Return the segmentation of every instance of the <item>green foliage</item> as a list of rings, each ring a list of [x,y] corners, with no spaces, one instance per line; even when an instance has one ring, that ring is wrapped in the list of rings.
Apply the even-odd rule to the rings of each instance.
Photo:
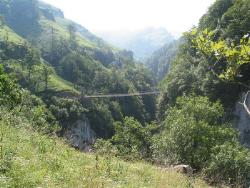
[[[172,66],[170,72],[160,84],[160,87],[167,92],[160,98],[159,103],[158,117],[163,120],[164,114],[167,109],[175,104],[177,97],[186,94],[194,93],[197,95],[203,95],[207,96],[213,101],[220,99],[224,107],[229,108],[233,107],[242,89],[238,85],[247,85],[249,82],[249,76],[248,72],[249,68],[249,36],[245,35],[239,42],[229,39],[225,40],[219,36],[221,35],[217,30],[213,31],[206,29],[203,32],[198,29],[193,29],[193,30],[185,34],[185,43],[181,45],[177,57],[172,62]]]
[[[152,159],[162,164],[175,164],[184,163],[204,172],[207,177],[216,182],[221,181],[231,185],[249,186],[249,151],[239,144],[237,131],[225,122],[224,109],[217,99],[221,99],[225,108],[229,103],[235,105],[235,96],[238,96],[240,90],[231,85],[223,84],[221,80],[236,80],[240,77],[249,83],[250,40],[247,34],[249,27],[249,0],[238,0],[234,1],[218,0],[201,20],[199,28],[186,34],[178,52],[174,51],[170,58],[177,55],[172,63],[168,61],[166,69],[171,67],[170,72],[159,86],[166,92],[159,100],[158,118],[160,126],[146,124],[155,119],[155,98],[150,96],[133,97],[129,98],[81,100],[64,98],[63,97],[75,98],[82,89],[82,94],[109,93],[132,93],[140,91],[151,91],[154,84],[149,72],[141,66],[134,64],[132,52],[115,50],[100,39],[88,32],[85,28],[65,19],[60,11],[38,1],[18,0],[0,0],[1,13],[5,16],[6,23],[0,17],[1,58],[8,72],[14,72],[20,83],[34,92],[42,95],[47,104],[27,91],[22,91],[0,67],[0,93],[1,111],[0,123],[4,136],[2,145],[5,149],[0,162],[0,187],[130,187],[168,187],[168,183],[177,176],[179,183],[171,182],[169,187],[182,187],[193,186],[188,179],[175,173],[172,175],[147,165],[125,163],[115,158],[116,155],[128,159]],[[77,120],[88,119],[98,138],[106,138],[111,140],[98,139],[95,145],[96,156],[79,153],[71,149],[56,138],[49,138],[41,133],[51,133],[60,130],[62,135],[74,126]],[[169,57],[164,53],[158,63],[160,64]],[[26,38],[31,44],[26,43],[17,33]],[[53,96],[56,92],[58,97]]]
[[[105,66],[108,66],[110,64],[114,61],[115,61],[115,57],[113,52],[109,49],[101,49],[99,50],[100,49],[94,51],[94,58],[99,61],[103,63],[102,64]]]
[[[40,31],[40,28],[38,22],[39,14],[38,5],[38,1],[34,0],[35,1],[25,0],[20,0],[18,1],[15,0],[11,1],[2,1],[0,2],[1,12],[5,17],[7,24],[11,26],[13,30],[22,36],[34,35],[35,34]]]
[[[222,27],[225,31],[225,37],[229,37],[237,40],[238,41],[247,33],[249,33],[250,21],[250,11],[249,13],[250,7],[250,1],[248,0],[236,0],[233,6],[229,8],[229,10],[223,15],[222,22]]]
[[[170,68],[171,62],[175,57],[177,54],[178,48],[181,42],[182,42],[181,39],[168,44],[167,44],[152,54],[150,58],[147,59],[145,63],[154,76],[155,81],[161,81],[168,72],[169,72]]]
[[[150,137],[151,136],[150,132],[137,121],[134,118],[130,117],[125,117],[124,121],[122,122],[116,122],[115,125],[115,134],[112,138],[112,142],[114,143],[118,150],[120,156],[130,159],[136,159],[149,157]]]
[[[71,148],[58,138],[54,137],[49,137],[25,128],[30,126],[23,116],[14,116],[6,111],[2,111],[1,116],[0,123],[2,139],[0,144],[3,148],[0,163],[0,187],[70,187],[158,187],[186,187],[190,184],[195,187],[209,187],[205,183],[198,178],[194,180],[190,178],[173,171],[163,170],[144,163],[130,163],[111,157],[107,160],[107,158],[99,157],[96,159],[95,155],[83,153]],[[19,119],[19,127],[15,125],[16,119]]]
[[[134,64],[131,62],[121,69],[115,69],[113,66],[110,71],[100,72],[101,71],[96,72],[93,86],[96,90],[100,89],[100,93],[135,93],[139,91],[151,91],[152,89],[153,83],[147,70],[144,68]],[[119,98],[115,100],[119,103],[121,112],[122,112],[123,116],[133,116],[143,124],[152,121],[155,117],[155,96],[142,96],[140,97],[135,97]]]
[[[182,60],[178,60],[178,64],[173,67],[171,71],[164,80],[160,83],[160,87],[165,90],[167,91],[166,96],[169,100],[169,102],[167,102],[171,105],[174,104],[177,97],[182,95],[183,93],[187,93],[194,92],[199,89],[198,88],[198,79],[195,74],[194,68],[190,62],[180,59]]]
[[[221,79],[233,80],[237,76],[239,76],[240,67],[250,63],[250,39],[248,35],[246,35],[240,40],[240,44],[236,45],[233,41],[229,44],[224,40],[221,39],[216,41],[213,40],[215,33],[207,30],[202,31],[204,32],[198,33],[194,30],[186,34],[192,43],[192,47],[196,49],[201,53],[209,60],[213,71],[213,68],[217,68],[222,61],[226,62],[226,66],[222,71],[218,73]]]
[[[77,120],[82,120],[80,119],[84,118],[84,112],[86,112],[86,108],[85,110],[82,105],[79,102],[79,101],[72,99],[60,98],[56,97],[52,97],[51,101],[50,102],[49,109],[59,122],[62,127],[62,131],[65,131],[69,129]]]
[[[13,83],[8,76],[8,75],[3,72],[2,67],[0,67],[0,98],[1,104],[0,102],[0,107],[3,108],[3,113],[7,113],[10,109],[13,116],[13,117],[20,116],[26,117],[24,118],[31,123],[34,129],[42,131],[49,133],[50,132],[56,131],[57,125],[57,123],[52,115],[48,110],[42,101],[38,98],[30,94],[28,91],[20,89],[17,84]],[[19,126],[19,120],[17,119],[16,125]]]
[[[78,187],[78,185],[104,187],[117,186],[128,187],[126,186],[137,187],[145,186],[148,187],[165,187],[167,183],[170,187],[175,186],[185,186],[190,183],[189,179],[173,172],[168,172],[157,169],[148,165],[132,163],[137,166],[132,168],[131,164],[120,161],[112,157],[116,151],[110,142],[99,140],[96,144],[99,154],[106,154],[105,158],[96,156],[96,160],[94,160],[94,156],[88,155],[78,152],[67,146],[56,137],[50,138],[33,130],[49,131],[48,125],[53,125],[54,118],[47,110],[41,100],[26,91],[22,93],[23,99],[21,104],[11,111],[2,108],[0,113],[1,137],[1,144],[2,148],[1,152],[0,169],[0,187],[35,187],[39,186],[50,187],[67,187],[69,186]],[[62,111],[66,112],[77,118],[80,113],[78,104],[74,101],[54,99],[58,107],[63,107]],[[139,126],[141,125],[132,118],[127,118],[129,126],[135,127],[140,134],[141,129],[134,126],[134,122]],[[171,177],[176,178],[177,175],[178,181],[171,179],[170,183],[166,177]],[[193,184],[205,186],[204,183],[198,181]],[[136,134],[138,136],[145,136]]]
[[[90,122],[91,126],[91,127],[95,132],[99,138],[111,138],[114,133],[114,119],[113,119],[111,111],[109,109],[109,105],[101,102],[98,103],[92,103],[91,107],[88,108],[89,110],[86,114]]]
[[[162,126],[162,130],[154,139],[153,149],[156,160],[166,164],[176,164],[180,163],[189,164],[193,167],[198,170],[206,166],[208,161],[210,160],[212,150],[214,146],[223,144],[225,141],[232,142],[238,138],[235,130],[225,125],[221,125],[221,119],[223,115],[223,107],[218,103],[212,103],[205,97],[197,97],[193,96],[189,97],[184,97],[178,98],[178,99],[175,107],[171,108],[168,112],[165,120]]]
[[[62,92],[68,91],[68,92],[76,94],[80,94],[80,92],[76,89],[75,89],[73,84],[72,83],[65,80],[61,77],[56,74],[52,74],[51,76],[50,74],[49,85],[49,89],[53,91]]]
[[[217,0],[210,8],[207,14],[203,16],[198,27],[185,34],[184,38],[184,42],[179,48],[176,58],[172,61],[170,72],[160,84],[160,87],[167,92],[159,98],[158,111],[158,118],[162,121],[160,133],[154,137],[152,147],[155,160],[164,164],[177,164],[182,163],[189,164],[197,170],[201,170],[213,183],[221,182],[231,186],[240,187],[249,187],[249,150],[243,146],[240,146],[238,133],[227,122],[236,117],[231,114],[234,110],[236,102],[244,89],[249,88],[249,68],[250,62],[249,33],[249,0],[239,0],[233,1],[221,0]],[[223,103],[224,111],[220,104],[216,102],[219,99]],[[206,97],[195,97],[197,95]]]
[[[208,166],[205,170],[206,175],[213,181],[216,182],[224,182],[224,183],[229,185],[233,185],[237,187],[249,187],[250,183],[250,153],[248,149],[238,143],[225,143],[225,144],[217,146],[214,147],[213,150],[209,165]]]
[[[67,80],[72,82],[72,83],[81,85],[87,87],[85,88],[89,88],[96,70],[100,69],[103,67],[102,66],[88,57],[79,55],[75,53],[71,53],[67,55],[59,62],[59,66],[57,68],[59,75],[60,75]]]
[[[101,156],[108,155],[113,157],[116,156],[118,151],[117,150],[116,146],[113,145],[109,140],[97,139],[94,145],[95,153],[98,155],[103,155]]]
[[[43,64],[43,68],[42,72],[44,80],[45,87],[44,90],[47,91],[48,89],[49,82],[51,74],[53,73],[53,69],[51,67],[44,65]]]
[[[209,9],[207,13],[200,19],[199,27],[204,30],[204,29],[208,28],[212,30],[216,29],[216,27],[220,26],[221,23],[220,23],[223,16],[228,9],[232,6],[234,1],[232,0],[217,0]]]
[[[4,73],[2,65],[0,65],[0,106],[4,105],[9,107],[11,108],[15,106],[16,104],[20,103],[21,99],[21,92],[19,87],[14,83],[12,81],[6,73]]]
[[[250,151],[239,143],[239,136],[236,130],[228,124],[222,122],[224,111],[220,103],[219,102],[213,103],[209,101],[207,97],[200,97],[192,96],[188,97],[184,96],[177,99],[176,105],[167,111],[167,115],[160,129],[159,133],[154,136],[152,143],[153,156],[156,161],[165,165],[176,164],[189,164],[196,170],[201,170],[208,179],[214,183],[223,183],[227,185],[241,187],[248,187],[250,184],[250,179],[249,175],[250,169]]]
[[[55,118],[51,112],[47,107],[42,100],[29,92],[23,89],[22,94],[22,101],[20,104],[13,113],[25,118],[32,126],[35,130],[37,130],[41,131],[45,133],[50,133],[55,132],[59,130],[58,123]]]
[[[8,39],[8,42],[16,44],[22,44],[24,40],[16,33],[7,26],[6,25],[2,25],[1,27],[0,25],[0,37],[1,41],[3,41],[7,39]]]
[[[220,99],[224,106],[234,105],[234,100],[231,99],[234,97],[238,97],[238,90],[233,86],[221,81],[210,71],[208,71],[209,65],[207,61],[204,57],[200,58],[193,57],[189,54],[190,55],[186,54],[184,57],[180,56],[173,61],[173,65],[168,75],[160,82],[159,86],[161,90],[165,91],[158,99],[158,107],[157,116],[160,120],[164,120],[166,112],[170,107],[175,105],[177,97],[181,96],[185,94],[187,95],[192,94],[199,95],[203,95],[207,96],[213,101]],[[185,51],[184,53],[189,53]]]
[[[36,50],[32,48],[30,48],[25,57],[25,64],[27,68],[28,72],[28,79],[30,83],[31,81],[31,74],[34,68],[34,66],[40,63],[40,59],[39,52]]]
[[[25,38],[28,42],[22,43],[22,56],[16,56],[17,52],[7,39],[5,40],[11,50],[11,53],[3,53],[3,57],[6,57],[5,62],[10,69],[9,72],[14,72],[18,80],[22,87],[27,88],[34,93],[41,94],[48,104],[52,106],[53,113],[59,121],[61,126],[65,130],[73,124],[79,117],[72,116],[72,121],[67,107],[66,117],[61,117],[58,113],[65,108],[56,102],[49,104],[51,95],[56,93],[60,96],[65,96],[69,97],[79,95],[82,89],[84,95],[91,95],[97,93],[125,93],[151,90],[153,84],[149,74],[145,69],[140,68],[134,64],[131,52],[116,50],[89,32],[81,26],[71,21],[65,19],[61,11],[42,2],[23,0],[21,1],[0,1],[2,13],[6,20],[6,25],[1,29],[8,31],[10,37],[14,36],[15,32]],[[155,97],[147,96],[122,99],[117,99],[88,101],[82,105],[79,104],[79,109],[85,108],[91,111],[85,114],[99,137],[111,138],[114,133],[114,121],[119,121],[125,116],[133,116],[143,124],[154,119],[155,115]],[[119,62],[120,67],[111,66],[113,62]],[[16,15],[20,16],[18,24],[13,17]],[[25,26],[30,22],[30,26],[21,29],[21,23]],[[30,8],[30,15],[26,10]],[[25,11],[19,12],[22,7]],[[54,67],[50,67],[47,63],[51,64]],[[11,29],[6,30],[8,25]],[[74,106],[74,102],[70,105]]]

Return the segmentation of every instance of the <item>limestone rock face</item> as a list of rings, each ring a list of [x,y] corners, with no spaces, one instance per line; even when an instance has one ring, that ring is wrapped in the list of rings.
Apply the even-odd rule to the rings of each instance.
[[[240,139],[241,143],[247,145],[249,148],[250,146],[250,117],[249,115],[244,108],[242,104],[238,103],[236,105],[236,109],[235,113],[237,117],[236,126],[239,129],[240,133]],[[240,102],[242,103],[244,101],[245,97],[245,93],[243,93],[241,97],[241,98]],[[250,97],[248,97],[246,101],[247,106],[250,107]]]
[[[96,135],[95,133],[90,127],[89,121],[86,119],[84,120],[78,120],[71,130],[67,131],[66,136],[72,146],[78,148],[82,151],[89,150],[90,147],[89,146],[94,143],[96,139]]]

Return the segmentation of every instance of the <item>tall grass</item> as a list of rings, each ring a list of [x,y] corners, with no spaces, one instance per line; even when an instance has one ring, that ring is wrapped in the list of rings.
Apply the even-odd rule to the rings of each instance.
[[[142,187],[157,187],[161,188],[174,187],[208,187],[204,182],[199,179],[190,178],[170,170],[161,169],[142,162],[133,163],[127,162],[111,157],[98,157],[92,154],[81,153],[70,147],[62,140],[54,136],[49,137],[33,130],[25,118],[16,116],[10,113],[1,113],[0,125],[2,138],[1,145],[3,149],[1,154],[0,169],[0,187],[16,187],[20,188],[25,187],[89,187],[93,188],[106,187],[133,187],[137,188]]]

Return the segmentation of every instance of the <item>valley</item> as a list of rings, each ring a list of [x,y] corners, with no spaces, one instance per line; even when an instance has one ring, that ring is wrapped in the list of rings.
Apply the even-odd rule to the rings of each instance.
[[[200,19],[199,24],[183,34],[179,39],[175,39],[165,28],[148,28],[137,33],[127,33],[127,37],[104,32],[101,38],[79,24],[66,18],[62,10],[40,0],[0,0],[0,156],[0,187],[215,187],[250,187],[250,117],[249,113],[250,103],[249,91],[250,85],[250,0],[216,0],[208,9]],[[193,173],[175,170],[178,165],[188,166]]]

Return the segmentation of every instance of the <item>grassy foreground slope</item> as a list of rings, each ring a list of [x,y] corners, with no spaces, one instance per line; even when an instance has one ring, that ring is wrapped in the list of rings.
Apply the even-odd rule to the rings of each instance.
[[[0,121],[1,131],[3,138],[1,142],[3,149],[2,157],[0,164],[0,187],[87,187],[144,187],[182,187],[208,187],[204,182],[198,179],[189,178],[170,170],[162,170],[156,167],[142,163],[130,163],[119,160],[115,158],[111,158],[99,157],[97,160],[95,154],[87,154],[79,152],[68,146],[63,141],[56,137],[49,137],[33,131],[29,128],[29,124],[17,118],[14,122],[8,121],[6,116]]]

